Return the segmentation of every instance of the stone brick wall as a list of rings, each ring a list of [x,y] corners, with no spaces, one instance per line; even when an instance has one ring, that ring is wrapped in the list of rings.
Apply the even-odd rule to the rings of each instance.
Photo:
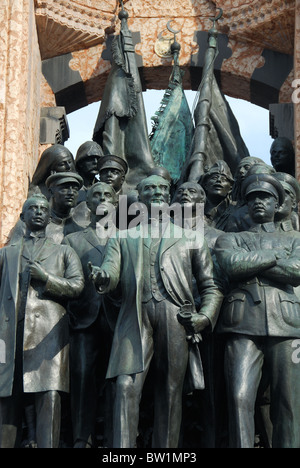
[[[0,224],[0,245],[2,246],[6,241],[8,233],[18,219],[21,207],[27,195],[28,181],[38,161],[40,94],[41,68],[41,62],[35,23],[35,16],[33,0],[1,0],[0,5],[0,188],[0,205],[1,209]]]

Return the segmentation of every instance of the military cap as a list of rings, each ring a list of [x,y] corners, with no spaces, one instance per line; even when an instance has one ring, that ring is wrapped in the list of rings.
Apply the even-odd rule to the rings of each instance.
[[[282,185],[279,180],[275,178],[273,174],[263,173],[258,173],[247,176],[244,180],[242,184],[241,191],[242,196],[245,198],[251,193],[256,192],[265,192],[270,194],[275,197],[278,201],[281,206],[284,201],[285,195],[284,189]]]
[[[276,172],[274,175],[280,182],[284,188],[286,190],[293,193],[292,194],[298,204],[300,200],[300,185],[296,178],[289,174],[284,172]]]
[[[115,168],[121,170],[126,174],[128,170],[128,165],[126,161],[122,158],[118,156],[114,155],[106,155],[101,157],[98,161],[98,170],[99,172],[104,169],[109,168]]]
[[[83,185],[83,180],[81,176],[77,173],[73,172],[56,172],[47,178],[45,183],[47,188],[49,188],[54,185],[55,186],[70,182],[76,182],[80,189]]]
[[[86,141],[79,147],[76,154],[75,162],[76,170],[78,162],[85,158],[92,156],[95,156],[99,158],[103,156],[104,156],[103,150],[102,149],[100,145],[94,141]]]

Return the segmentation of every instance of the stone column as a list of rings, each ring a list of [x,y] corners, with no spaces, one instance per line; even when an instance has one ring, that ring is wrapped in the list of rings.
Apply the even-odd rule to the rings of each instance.
[[[296,168],[296,176],[300,182],[300,87],[299,90],[293,94],[296,94],[296,99],[294,99],[294,118],[295,146]],[[298,83],[300,79],[300,0],[295,0],[295,41],[294,64],[294,76]]]
[[[18,219],[22,205],[27,195],[28,181],[32,174],[38,159],[39,129],[40,101],[41,62],[36,30],[34,8],[34,0],[1,0],[0,5],[0,207],[1,211],[0,222],[0,246],[2,247],[6,242],[8,234]]]

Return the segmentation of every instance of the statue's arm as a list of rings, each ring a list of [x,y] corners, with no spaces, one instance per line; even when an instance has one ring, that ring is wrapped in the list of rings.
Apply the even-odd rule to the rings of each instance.
[[[49,273],[45,286],[45,292],[57,297],[61,297],[74,298],[78,297],[81,293],[84,287],[84,278],[81,261],[75,251],[70,247],[66,246],[64,254],[62,256],[62,261],[64,261],[65,269],[64,277],[59,276]]]
[[[282,249],[281,255],[278,254],[276,265],[262,272],[261,276],[280,283],[289,284],[295,287],[300,286],[300,243],[297,239],[293,243],[291,248]]]
[[[103,261],[100,267],[90,266],[91,274],[91,278],[94,283],[96,288],[99,293],[107,293],[111,291],[115,290],[118,285],[120,277],[121,265],[121,253],[120,242],[118,237],[109,239],[107,244]]]
[[[275,266],[277,262],[276,256],[277,252],[272,250],[264,250],[258,249],[253,245],[249,245],[246,241],[242,240],[240,236],[233,233],[227,233],[219,236],[216,242],[215,249],[216,258],[220,266],[225,272],[229,278],[236,281],[256,276],[263,271]]]
[[[201,300],[201,306],[199,312],[200,315],[206,316],[210,324],[212,330],[215,326],[223,299],[223,294],[221,285],[216,276],[212,259],[207,243],[204,241],[203,245],[198,249],[194,249],[193,252],[192,268],[196,281]]]

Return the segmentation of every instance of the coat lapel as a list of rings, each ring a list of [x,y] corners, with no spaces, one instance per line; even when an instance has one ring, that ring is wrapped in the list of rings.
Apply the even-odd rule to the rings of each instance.
[[[49,238],[45,238],[45,241],[37,253],[36,251],[35,259],[41,262],[52,255],[53,255],[53,245],[57,245]]]
[[[164,252],[171,247],[181,239],[183,235],[183,230],[179,227],[170,222],[166,226],[163,237],[161,241],[159,253],[160,260]]]
[[[11,244],[7,249],[7,265],[9,278],[9,282],[11,290],[12,296],[16,302],[17,299],[19,280],[20,265],[21,255],[23,247],[23,237],[19,241],[14,244]]]
[[[138,282],[142,278],[143,266],[143,242],[142,231],[139,225],[134,231],[134,234],[136,234],[135,238],[129,236],[127,240],[127,244],[129,253],[130,254],[130,258],[133,264],[136,277]]]
[[[103,255],[103,251],[105,247],[105,245],[101,245],[99,240],[95,232],[91,229],[87,229],[87,230],[83,232],[85,238],[87,242],[88,242],[95,248]]]

